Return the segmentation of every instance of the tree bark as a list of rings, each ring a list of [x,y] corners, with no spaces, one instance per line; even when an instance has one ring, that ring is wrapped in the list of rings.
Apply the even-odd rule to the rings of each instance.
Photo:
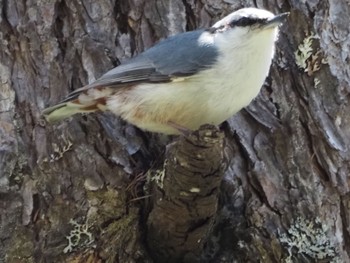
[[[202,262],[201,256],[215,220],[217,209],[220,185],[229,160],[230,155],[225,156],[224,134],[218,131],[216,127],[205,125],[195,132],[168,146],[166,151],[164,167],[158,171],[158,176],[154,185],[152,201],[152,208],[147,221],[147,243],[153,258],[158,262]]]
[[[54,125],[45,124],[40,114],[44,108],[61,100],[71,91],[89,83],[120,63],[170,35],[210,25],[227,14],[244,6],[236,1],[188,0],[127,0],[123,1],[63,0],[18,1],[0,0],[0,262],[161,262],[150,245],[153,233],[149,228],[157,214],[154,206],[149,208],[146,203],[159,201],[156,190],[144,191],[145,173],[163,164],[165,145],[178,140],[155,134],[145,133],[109,114],[95,114],[74,117]],[[257,1],[245,1],[245,6],[256,6],[276,13],[291,12],[288,22],[282,27],[276,53],[270,74],[259,96],[245,109],[228,120],[222,127],[225,133],[225,143],[233,154],[221,184],[217,209],[209,227],[205,231],[208,235],[193,259],[209,262],[350,262],[350,194],[350,151],[350,106],[348,102],[350,89],[349,46],[350,3],[346,0],[334,1],[261,0]]]

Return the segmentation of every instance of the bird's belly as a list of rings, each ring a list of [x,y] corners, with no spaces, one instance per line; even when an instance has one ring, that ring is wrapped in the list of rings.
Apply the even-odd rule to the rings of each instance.
[[[197,95],[199,87],[190,88],[185,85],[172,84],[168,83],[166,84],[143,84],[137,87],[133,90],[128,91],[128,94],[123,93],[123,99],[116,94],[109,99],[107,103],[109,110],[120,116],[125,120],[144,130],[169,134],[177,134],[180,132],[170,124],[172,123],[184,128],[194,130],[198,129],[202,124],[209,123],[213,123],[208,117],[208,105],[205,96]]]
[[[192,130],[197,130],[202,124],[210,124],[217,125],[229,118],[243,107],[247,105],[257,94],[260,88],[256,88],[249,92],[249,88],[242,91],[242,87],[238,87],[231,83],[224,82],[218,85],[207,83],[198,83],[174,82],[176,83],[156,84],[143,84],[131,90],[127,94],[123,91],[123,97],[116,94],[109,99],[107,105],[110,110],[124,119],[144,130],[169,134],[175,134],[179,133],[170,123]]]

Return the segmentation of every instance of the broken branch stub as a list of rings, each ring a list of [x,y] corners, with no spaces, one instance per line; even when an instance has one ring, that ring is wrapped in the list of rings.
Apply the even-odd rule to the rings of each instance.
[[[157,184],[153,191],[152,210],[149,215],[147,225],[147,242],[150,250],[156,262],[198,262],[204,245],[213,225],[217,209],[220,184],[229,161],[225,156],[224,149],[224,134],[214,126],[206,125],[186,137],[182,137],[177,141],[168,146],[166,152],[166,159],[164,163],[162,182]]]

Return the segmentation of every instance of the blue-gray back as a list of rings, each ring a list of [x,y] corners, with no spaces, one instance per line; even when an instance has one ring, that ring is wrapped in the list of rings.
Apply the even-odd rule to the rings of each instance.
[[[198,40],[200,36],[205,30],[195,30],[197,31],[188,32],[178,35],[170,37],[162,41],[158,44],[141,54],[141,57],[144,57],[152,61],[156,69],[163,74],[172,75],[190,75],[211,66],[216,61],[218,54],[217,49],[211,44],[201,44]],[[138,57],[135,58],[137,61]]]
[[[131,85],[135,83],[150,82],[166,82],[177,77],[189,76],[209,67],[216,62],[218,55],[218,49],[212,44],[203,44],[197,40],[202,33],[209,33],[203,29],[199,30],[187,32],[170,37],[160,42],[151,48],[106,73],[94,82],[86,86],[71,93],[65,101],[71,99],[87,89],[98,87],[108,87],[117,88]]]

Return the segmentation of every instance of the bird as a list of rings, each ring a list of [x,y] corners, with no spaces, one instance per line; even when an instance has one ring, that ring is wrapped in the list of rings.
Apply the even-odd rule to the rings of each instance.
[[[284,13],[276,15],[266,10],[249,7],[240,9],[228,15],[210,27],[182,33],[168,37],[152,47],[107,72],[94,82],[72,92],[61,102],[44,110],[43,114],[48,122],[55,122],[78,113],[87,113],[99,111],[109,111],[130,123],[145,131],[170,135],[179,134],[185,131],[193,131],[205,124],[219,125],[249,104],[258,94],[268,74],[275,51],[275,46],[279,33],[279,27],[290,13]]]

